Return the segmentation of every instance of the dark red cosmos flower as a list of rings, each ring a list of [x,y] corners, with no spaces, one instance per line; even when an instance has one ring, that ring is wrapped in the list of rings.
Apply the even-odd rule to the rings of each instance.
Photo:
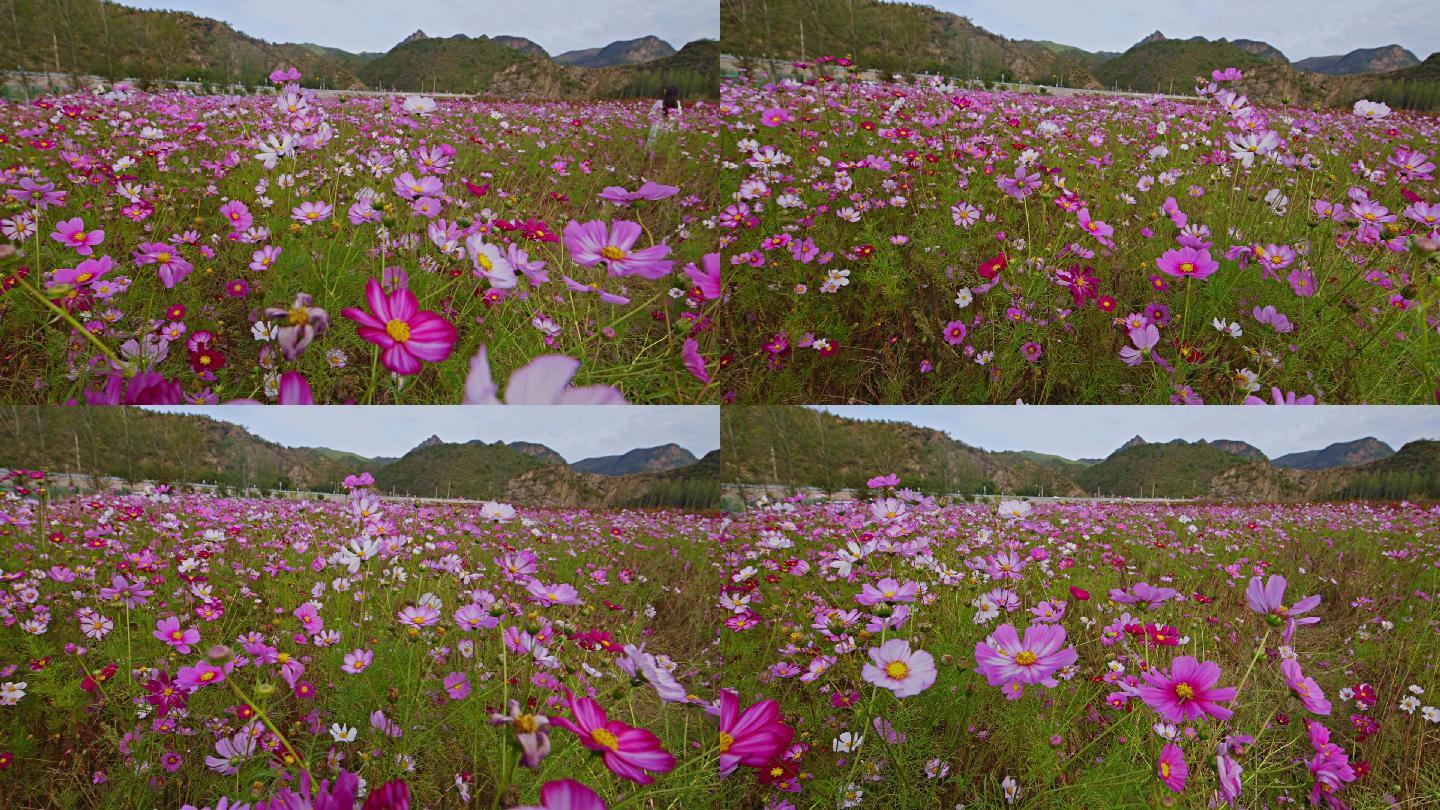
[[[1072,597],[1080,601],[1088,601],[1090,597],[1089,592],[1076,586],[1073,585],[1069,586],[1069,591]]]
[[[988,280],[994,280],[1002,270],[1008,268],[1008,258],[1002,250],[998,255],[980,264],[978,272],[983,277]]]
[[[82,681],[81,686],[85,691],[93,693],[98,689],[99,685],[104,683],[111,679],[117,670],[117,664],[111,663],[102,669],[94,673],[87,674]]]
[[[195,351],[189,353],[189,361],[193,371],[198,374],[216,371],[225,367],[226,363],[224,355],[207,344],[203,344]]]

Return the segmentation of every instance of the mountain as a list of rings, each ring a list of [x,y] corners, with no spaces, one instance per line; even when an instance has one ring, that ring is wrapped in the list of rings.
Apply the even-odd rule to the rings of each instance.
[[[1128,449],[1145,445],[1147,443],[1142,436],[1136,435],[1122,445],[1118,450],[1122,451]]]
[[[582,67],[604,67],[633,64],[653,61],[676,53],[675,47],[655,36],[647,36],[636,39],[612,42],[602,48],[571,51],[555,56],[554,61],[561,64]]]
[[[889,473],[899,474],[901,485],[935,493],[991,491],[1021,494],[1084,494],[1067,476],[1015,452],[992,453],[958,442],[942,432],[905,423],[852,420],[809,408],[729,406],[721,409],[721,477],[724,482],[816,486],[831,492],[847,488],[865,491],[868,478]]]
[[[1266,42],[1246,39],[1233,39],[1230,43],[1264,62],[1277,63],[1289,63],[1288,58],[1279,50]]]
[[[698,40],[687,44],[679,51],[669,56],[640,64],[593,68],[562,65],[547,59],[528,59],[515,63],[495,74],[489,85],[488,94],[508,98],[659,98],[666,86],[676,86],[683,99],[692,100],[697,97],[717,98],[719,90],[718,67],[719,43],[713,40]]]
[[[1122,447],[1101,462],[1082,471],[1074,480],[1088,493],[1134,497],[1201,497],[1208,494],[1211,478],[1233,467],[1251,464],[1265,465],[1263,461],[1251,461],[1213,443],[1202,441],[1192,443],[1177,439],[1167,443],[1146,443]]]
[[[1396,452],[1387,444],[1370,436],[1362,439],[1346,442],[1334,443],[1320,450],[1291,453],[1272,460],[1273,464],[1278,467],[1312,470],[1354,466],[1389,458]]]
[[[565,460],[556,452],[544,444],[522,441],[512,441],[506,445],[517,451],[548,464],[566,464]]]
[[[924,5],[873,0],[726,0],[720,4],[722,36],[727,52],[738,56],[812,59],[818,55],[850,55],[859,66],[884,72],[937,73],[990,81],[1004,79],[1079,87],[1098,87],[1085,62],[1032,41],[1009,40],[973,24],[969,19]]]
[[[1099,460],[1083,459],[1073,460],[1057,455],[1043,453],[1032,451],[1017,451],[1017,455],[1072,478],[1086,468],[1099,462]]]
[[[1115,58],[1106,61],[1095,69],[1094,75],[1104,86],[1146,92],[1155,91],[1182,94],[1191,94],[1197,76],[1208,77],[1212,70],[1230,67],[1244,68],[1268,64],[1265,59],[1234,43],[1222,39],[1213,41],[1198,37],[1186,40],[1158,39],[1153,34]]]
[[[35,468],[121,478],[128,481],[211,482],[233,487],[249,486],[264,489],[290,488],[335,491],[345,476],[360,471],[346,453],[312,448],[288,448],[253,435],[237,425],[203,416],[155,413],[131,408],[15,408],[0,409],[0,467]]]
[[[525,37],[502,35],[498,35],[492,38],[494,42],[510,48],[524,55],[530,56],[549,57],[548,52],[540,45]]]
[[[1335,75],[1298,70],[1289,65],[1267,65],[1247,71],[1243,80],[1231,83],[1231,89],[1260,104],[1347,108],[1360,98],[1386,102],[1393,108],[1426,111],[1440,110],[1440,52],[1432,54],[1421,63],[1404,68],[1382,72]]]
[[[709,453],[698,462],[676,469],[659,472],[618,475],[605,475],[577,470],[565,465],[547,465],[526,471],[507,482],[503,498],[509,502],[556,508],[588,507],[633,508],[665,507],[699,509],[714,509],[720,504],[719,450]]]
[[[532,58],[487,36],[471,38],[461,33],[447,38],[437,38],[412,35],[385,54],[364,64],[358,73],[367,86],[402,91],[423,91],[443,87],[448,92],[482,93],[488,90],[493,76],[510,65]]]
[[[1312,57],[1295,62],[1294,66],[1300,70],[1323,74],[1336,75],[1383,72],[1411,67],[1419,64],[1420,60],[1411,52],[1401,46],[1392,44],[1375,48],[1356,49],[1344,55]]]
[[[48,0],[44,2],[10,2],[9,13],[0,14],[0,42],[6,43],[5,68],[45,71],[58,71],[115,78],[133,78],[140,82],[186,79],[214,83],[268,84],[268,75],[275,68],[294,65],[304,73],[306,85],[346,88],[361,84],[352,70],[306,45],[270,43],[238,32],[225,23],[186,12],[139,10],[101,0]]]
[[[1219,439],[1210,441],[1211,445],[1225,451],[1249,460],[1258,461],[1268,461],[1267,456],[1257,448],[1243,441]]]
[[[671,443],[655,447],[634,449],[622,455],[607,456],[584,459],[571,465],[574,470],[612,476],[646,472],[658,472],[680,468],[696,463],[697,459],[691,452],[675,444]]]
[[[399,45],[403,45],[415,42],[423,41],[430,38],[423,30],[417,29],[415,32],[400,41]]]

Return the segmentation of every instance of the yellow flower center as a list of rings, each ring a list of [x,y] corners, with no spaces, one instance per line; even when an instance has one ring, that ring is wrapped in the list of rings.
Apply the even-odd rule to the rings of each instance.
[[[908,676],[909,668],[906,663],[899,661],[894,661],[886,665],[885,672],[888,677],[894,680],[902,680]]]
[[[318,218],[319,214],[313,211],[306,214],[306,218],[310,220],[314,220]]]
[[[1195,264],[1188,262],[1180,263],[1179,269],[1182,273],[1187,274],[1194,272],[1195,268]]]
[[[308,321],[308,308],[296,306],[291,309],[288,314],[287,321],[289,325],[294,326],[305,325]]]
[[[83,283],[87,282],[93,278],[93,274],[87,272],[79,274],[76,278],[76,283]]]
[[[1171,767],[1168,762],[1160,762],[1160,773],[1163,778],[1167,779],[1170,777]]]
[[[521,714],[516,717],[514,723],[516,729],[518,733],[535,733],[538,727],[536,719],[533,714]]]
[[[493,263],[485,254],[481,253],[474,258],[476,262],[484,271],[489,271],[493,270]]]
[[[613,752],[619,752],[619,742],[618,737],[607,729],[601,728],[595,729],[592,733],[592,739],[597,743]]]
[[[207,682],[212,681],[216,677],[214,671],[206,671],[200,676],[199,680],[203,682]]]
[[[171,261],[171,254],[167,252],[157,254],[156,258],[159,263],[166,264]]]
[[[390,321],[386,325],[386,333],[397,342],[404,343],[410,339],[411,331],[409,324],[403,320],[395,319]]]
[[[1025,650],[1015,656],[1014,660],[1017,665],[1024,666],[1028,666],[1032,665],[1038,660],[1038,656],[1033,651]]]
[[[729,733],[721,731],[719,735],[719,748],[721,753],[725,753],[729,751],[734,742],[734,737]]]
[[[1187,683],[1182,682],[1176,685],[1175,690],[1175,694],[1182,701],[1195,698],[1195,690]]]
[[[183,639],[183,631],[177,630],[171,633],[172,640],[179,641]]]
[[[627,254],[621,249],[615,246],[608,245],[602,248],[600,252],[603,258],[613,261],[625,259]]]

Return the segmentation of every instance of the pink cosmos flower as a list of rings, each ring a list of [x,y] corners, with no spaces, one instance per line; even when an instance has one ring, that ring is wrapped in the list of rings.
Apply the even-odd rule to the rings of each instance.
[[[133,256],[138,266],[154,264],[158,275],[166,288],[172,288],[192,272],[193,266],[179,254],[178,250],[165,243],[142,243]]]
[[[305,225],[312,225],[330,218],[334,208],[329,204],[322,201],[307,201],[292,209],[291,215],[292,219]]]
[[[1298,662],[1292,659],[1286,659],[1281,662],[1282,675],[1286,684],[1297,696],[1306,710],[1318,715],[1330,715],[1332,706],[1315,680],[1304,675]]]
[[[985,677],[991,686],[1027,685],[1038,684],[1051,688],[1059,684],[1054,674],[1079,660],[1074,646],[1066,646],[1066,632],[1062,626],[1046,623],[1036,623],[1027,628],[1022,641],[1015,627],[1007,623],[1000,625],[988,638],[975,644],[976,673]],[[1006,697],[1013,699],[1018,696],[1007,689]]]
[[[942,334],[945,341],[951,345],[958,345],[964,342],[967,332],[966,324],[960,320],[955,320],[948,323],[945,327]]]
[[[369,278],[366,287],[366,296],[371,312],[349,307],[342,311],[342,316],[358,322],[357,332],[363,339],[381,346],[383,350],[381,361],[388,370],[401,375],[418,374],[422,367],[422,361],[439,362],[449,357],[457,335],[455,327],[434,312],[419,309],[418,298],[407,288],[401,288],[387,296],[377,279]]]
[[[1166,274],[1177,277],[1204,279],[1211,275],[1219,269],[1219,265],[1211,257],[1208,249],[1198,250],[1190,246],[1169,250],[1156,260],[1157,267]]]
[[[1318,623],[1321,619],[1316,616],[1297,618],[1317,607],[1321,601],[1320,595],[1312,595],[1301,599],[1289,607],[1284,604],[1284,596],[1287,586],[1287,580],[1283,575],[1275,574],[1263,583],[1260,576],[1252,577],[1246,589],[1246,600],[1250,609],[1268,618],[1273,616],[1280,620],[1293,619],[1297,624],[1308,625]]]
[[[611,772],[642,785],[651,784],[655,779],[645,771],[664,773],[674,769],[675,758],[662,748],[657,737],[647,730],[635,728],[617,720],[610,720],[601,706],[590,698],[576,698],[567,688],[566,698],[573,718],[551,717],[551,723],[577,735],[585,748],[602,754],[604,763]]]
[[[594,220],[583,223],[571,220],[563,231],[564,246],[578,264],[589,268],[604,261],[611,276],[637,276],[648,279],[657,279],[670,274],[674,261],[663,258],[671,253],[669,246],[662,243],[636,251],[631,250],[643,231],[640,223],[628,221],[616,221],[608,228],[602,220]]]
[[[1233,687],[1216,688],[1221,668],[1212,661],[1201,663],[1191,656],[1180,656],[1173,660],[1170,674],[1156,668],[1143,674],[1145,685],[1138,688],[1138,695],[1168,722],[1189,722],[1207,714],[1220,720],[1230,719],[1233,711],[1218,704],[1234,700],[1237,690]]]
[[[397,619],[404,627],[417,629],[431,626],[437,623],[440,615],[437,609],[428,604],[405,606],[397,614]]]
[[[772,699],[760,701],[741,711],[739,694],[731,690],[722,688],[719,702],[720,772],[722,776],[730,774],[740,765],[755,768],[762,768],[778,760],[793,739],[794,729],[782,721],[778,702]]]
[[[359,674],[369,667],[373,660],[373,652],[366,649],[358,649],[344,655],[341,669],[348,674]]]
[[[619,186],[611,186],[604,188],[597,197],[622,207],[628,207],[631,203],[639,201],[654,201],[669,198],[679,193],[679,187],[646,181],[635,191],[631,192]]]
[[[306,602],[296,609],[293,613],[294,617],[299,621],[307,634],[313,635],[322,631],[324,627],[324,621],[320,616],[314,603]]]
[[[581,782],[569,778],[548,782],[543,785],[540,792],[540,805],[517,806],[512,810],[606,810],[607,805],[595,792]]]
[[[762,125],[773,128],[792,122],[796,120],[795,116],[787,110],[780,108],[769,108],[763,111],[760,118]]]
[[[879,647],[872,647],[869,651],[870,662],[862,668],[862,678],[869,683],[890,690],[897,699],[916,695],[933,685],[938,675],[933,656],[924,650],[911,651],[908,640],[900,639],[891,639]]]
[[[253,217],[244,203],[238,200],[232,200],[220,207],[220,213],[230,225],[233,234],[241,234],[250,228],[254,223]]]
[[[405,172],[394,180],[394,191],[401,197],[407,200],[414,200],[420,197],[440,197],[443,193],[443,183],[439,178],[427,175],[417,179],[411,172]]]
[[[1103,244],[1109,244],[1114,232],[1113,227],[1102,221],[1092,219],[1088,208],[1081,208],[1077,213],[1077,218],[1081,227]]]
[[[448,674],[443,681],[445,692],[452,701],[458,701],[468,697],[471,692],[471,685],[465,672],[456,671]]]
[[[157,621],[156,628],[152,633],[155,638],[169,645],[179,653],[187,655],[192,651],[192,645],[199,643],[201,633],[193,627],[181,630],[179,618],[172,616]]]
[[[521,748],[520,764],[525,768],[536,769],[544,758],[548,756],[551,750],[551,744],[548,736],[550,720],[546,715],[522,712],[519,702],[511,698],[508,704],[508,714],[492,713],[489,718],[492,725],[511,725],[517,743]]]
[[[913,581],[908,581],[902,584],[890,577],[886,577],[873,584],[867,583],[863,584],[861,593],[856,595],[856,599],[860,604],[868,606],[890,602],[913,602],[918,597],[919,584]]]
[[[551,585],[532,579],[526,584],[526,589],[534,601],[543,605],[578,605],[582,603],[574,586],[567,583],[560,583]]]
[[[682,362],[685,368],[700,382],[708,384],[711,380],[706,368],[705,358],[700,354],[698,341],[692,338],[686,338],[682,348]]]
[[[1134,605],[1148,609],[1152,609],[1159,604],[1179,596],[1179,592],[1172,588],[1152,586],[1145,582],[1138,582],[1128,590],[1116,589],[1110,589],[1109,598],[1116,603]]]
[[[548,355],[532,359],[529,363],[512,373],[506,385],[504,404],[515,405],[544,404],[577,405],[608,405],[627,404],[623,394],[612,386],[598,385],[575,387],[569,385],[580,365],[580,360],[562,355]],[[502,402],[497,396],[499,388],[491,376],[486,347],[482,345],[472,361],[469,374],[467,378],[463,403],[470,405],[498,405]]]
[[[1316,405],[1316,398],[1312,395],[1299,396],[1294,392],[1284,392],[1277,387],[1272,387],[1272,396],[1273,404],[1280,406],[1297,406]],[[1244,405],[1267,405],[1266,401],[1252,394],[1246,397]]]
[[[282,252],[282,248],[274,246],[266,246],[252,253],[251,261],[248,266],[251,271],[260,272],[269,269],[279,257]]]
[[[102,230],[86,231],[82,218],[73,218],[69,220],[57,222],[55,226],[55,231],[50,234],[51,238],[58,243],[74,248],[77,254],[85,256],[93,255],[93,246],[103,243],[106,233]]]
[[[683,268],[686,274],[700,291],[702,296],[706,300],[712,300],[722,297],[722,280],[719,253],[706,253],[702,258],[700,268],[692,263]]]
[[[216,666],[203,661],[193,666],[182,667],[178,671],[174,682],[176,686],[187,691],[194,691],[204,686],[224,682],[230,663],[224,667]]]
[[[1177,793],[1184,791],[1189,771],[1181,749],[1172,742],[1168,742],[1162,747],[1157,764],[1157,774],[1162,782],[1171,790]]]

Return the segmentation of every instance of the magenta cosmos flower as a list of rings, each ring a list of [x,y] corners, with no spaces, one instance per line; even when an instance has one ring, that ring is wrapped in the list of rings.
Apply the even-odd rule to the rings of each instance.
[[[629,221],[616,221],[609,229],[601,219],[583,223],[574,220],[568,223],[563,232],[564,245],[576,262],[588,268],[604,261],[611,276],[637,276],[648,279],[657,279],[669,274],[673,266],[673,261],[663,258],[670,253],[669,245],[661,244],[635,251],[631,250],[642,233],[641,224]]]
[[[187,655],[191,652],[192,646],[200,641],[200,632],[194,627],[182,629],[178,617],[171,616],[157,621],[156,628],[151,634],[157,639],[169,645],[179,653]]]
[[[772,699],[760,701],[741,711],[739,695],[730,689],[721,690],[719,725],[720,772],[722,776],[730,774],[740,765],[755,768],[762,768],[778,760],[793,739],[794,729],[782,721],[778,702]]]
[[[1318,715],[1327,715],[1331,713],[1332,706],[1317,683],[1313,678],[1304,675],[1299,663],[1291,658],[1281,661],[1282,676],[1286,684],[1298,697],[1306,710]]]
[[[916,695],[933,685],[938,675],[933,656],[924,650],[911,651],[908,641],[901,639],[892,639],[868,651],[872,662],[863,667],[862,676],[865,681],[891,691],[897,699]]]
[[[1022,641],[1015,627],[1007,623],[999,626],[988,638],[975,644],[976,672],[984,676],[991,686],[1038,684],[1053,688],[1059,684],[1054,675],[1060,670],[1075,663],[1079,657],[1073,646],[1065,646],[1066,633],[1063,627],[1054,624],[1038,623],[1027,628]],[[1006,696],[1011,698],[1011,692],[1007,690]]]
[[[1168,722],[1189,722],[1207,714],[1221,720],[1230,719],[1233,711],[1218,704],[1234,700],[1237,690],[1233,687],[1215,688],[1221,674],[1219,665],[1209,661],[1201,663],[1191,656],[1181,656],[1174,659],[1169,675],[1157,668],[1144,674],[1145,685],[1138,688],[1138,692],[1143,701],[1153,708]]]
[[[1295,604],[1288,607],[1284,604],[1284,596],[1288,580],[1282,575],[1271,575],[1263,584],[1260,576],[1252,577],[1246,590],[1247,603],[1252,610],[1267,617],[1280,621],[1287,619],[1293,620],[1298,624],[1308,625],[1318,623],[1321,618],[1313,616],[1302,618],[1297,618],[1317,607],[1321,601],[1320,595],[1312,595],[1299,600]]]
[[[401,375],[416,375],[422,369],[422,361],[441,362],[450,355],[457,336],[455,327],[434,312],[419,309],[417,297],[407,288],[398,289],[387,296],[376,278],[367,280],[366,296],[371,312],[349,307],[342,311],[342,316],[358,322],[357,333],[364,339],[383,348],[381,361],[388,370]]]
[[[1189,247],[1167,250],[1156,262],[1159,269],[1170,276],[1203,279],[1211,275],[1219,269],[1219,265],[1211,257],[1208,249],[1199,250]]]
[[[582,783],[572,779],[564,779],[547,782],[540,790],[540,804],[534,805],[517,806],[514,810],[606,810],[607,805],[595,792]]]
[[[1161,781],[1171,790],[1177,793],[1184,791],[1189,771],[1181,749],[1172,742],[1168,742],[1162,747],[1157,764],[1157,774]]]
[[[74,248],[79,255],[87,256],[93,254],[93,246],[103,243],[105,236],[105,232],[99,229],[86,231],[82,218],[74,218],[69,220],[57,222],[54,231],[50,235],[54,241]]]
[[[576,698],[567,688],[566,697],[573,718],[551,717],[552,724],[575,733],[584,747],[602,754],[605,766],[617,775],[643,785],[652,783],[655,779],[645,771],[663,773],[672,770],[675,765],[675,758],[662,748],[657,737],[648,730],[635,728],[617,720],[610,720],[602,707],[590,698]]]

